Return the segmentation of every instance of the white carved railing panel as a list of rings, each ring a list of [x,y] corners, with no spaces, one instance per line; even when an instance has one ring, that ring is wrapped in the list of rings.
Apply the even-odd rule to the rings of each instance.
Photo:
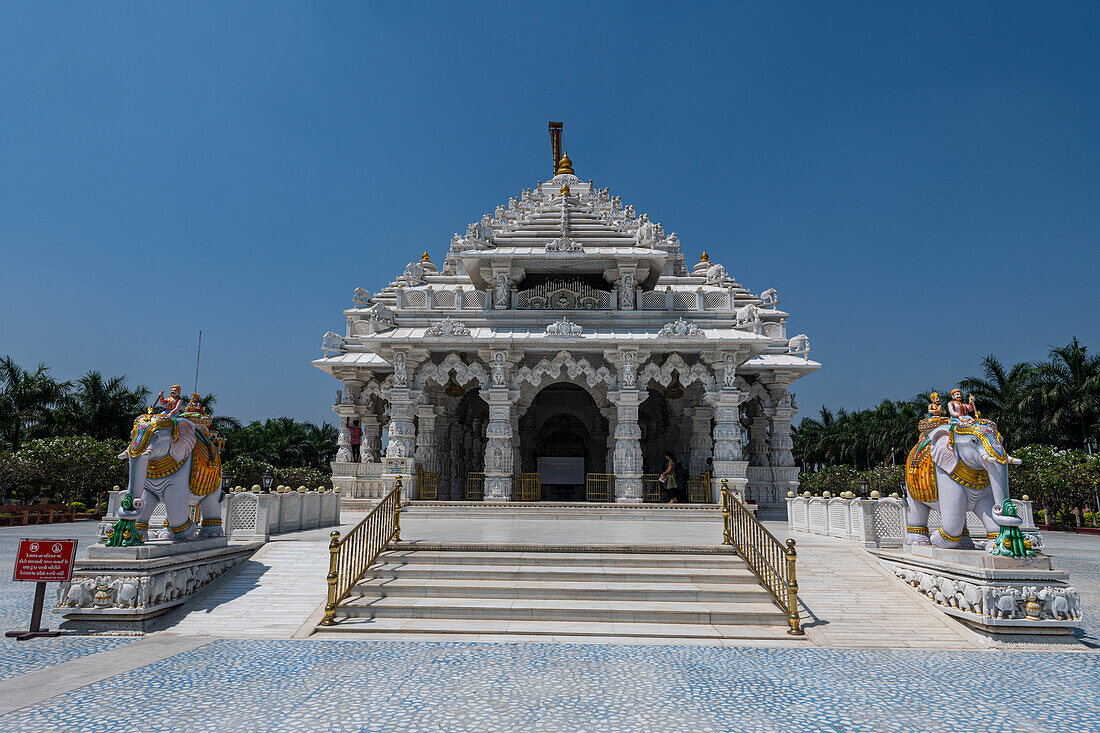
[[[729,295],[725,293],[713,292],[707,292],[705,295],[705,306],[706,310],[724,310],[728,309],[729,301]]]
[[[643,291],[638,294],[640,296],[639,301],[641,310],[665,310],[665,292],[661,291]]]
[[[828,534],[827,509],[825,499],[809,499],[809,531],[817,533]]]
[[[828,504],[828,533],[833,536],[840,537],[846,537],[850,535],[850,530],[848,522],[849,514],[846,502],[842,499],[831,499]]]
[[[485,306],[485,293],[480,291],[465,291],[463,295],[464,308],[469,309],[483,309]]]
[[[692,292],[684,292],[678,291],[674,293],[674,309],[679,310],[694,310],[696,307],[696,295]]]
[[[444,290],[434,291],[434,297],[435,307],[439,309],[455,309],[456,295],[455,291]]]
[[[403,300],[403,305],[405,308],[422,309],[426,307],[426,295],[424,291],[420,290],[406,290],[402,292]]]
[[[875,537],[900,542],[904,539],[903,512],[901,504],[898,500],[885,499],[876,502],[873,512],[873,532]]]
[[[226,530],[231,535],[239,531],[255,532],[256,526],[258,500],[253,494],[237,493],[228,497],[229,505],[228,520]]]
[[[858,502],[851,502],[847,507],[849,519],[849,534],[854,537],[861,537],[864,532],[863,509]]]

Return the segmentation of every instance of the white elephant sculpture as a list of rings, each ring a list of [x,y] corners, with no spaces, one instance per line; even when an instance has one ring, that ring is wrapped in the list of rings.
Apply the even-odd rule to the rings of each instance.
[[[146,538],[149,520],[157,504],[164,503],[171,538],[176,541],[221,536],[221,457],[204,424],[197,424],[186,418],[149,414],[140,416],[135,420],[129,447],[118,457],[129,460],[128,492],[134,501],[132,510],[118,509],[120,519],[133,519],[142,540]],[[202,528],[194,527],[189,515],[191,506],[198,504],[202,515]]]
[[[1021,526],[1022,519],[1002,514],[1001,506],[1008,495],[1008,464],[1021,464],[1021,460],[1009,456],[1001,444],[1001,437],[993,421],[969,419],[952,424],[944,418],[936,420],[926,430],[922,421],[922,437],[910,452],[906,464],[906,477],[908,489],[908,520],[906,544],[931,544],[938,547],[971,549],[975,546],[966,531],[966,513],[971,510],[980,518],[987,532],[986,539],[996,539],[1002,526]],[[941,527],[929,537],[928,516],[932,508],[938,509],[941,517]]]
[[[109,587],[115,591],[115,605],[122,608],[129,608],[138,606],[138,594],[139,586],[136,578],[116,578],[109,582]]]

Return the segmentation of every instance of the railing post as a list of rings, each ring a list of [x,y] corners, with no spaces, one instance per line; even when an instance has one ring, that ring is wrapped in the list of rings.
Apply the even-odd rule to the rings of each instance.
[[[396,505],[394,512],[394,532],[393,541],[397,542],[401,541],[400,534],[400,520],[401,508],[402,486],[402,478],[399,476],[396,481],[395,487]]]
[[[803,635],[804,633],[800,625],[800,619],[798,605],[798,586],[796,574],[796,560],[797,556],[794,539],[788,539],[786,543],[786,559],[788,575],[787,589],[788,593],[788,607],[790,628],[787,634],[794,635]]]
[[[722,508],[723,522],[723,545],[733,545],[731,524],[732,496],[728,486],[728,479],[723,478],[721,485]]]
[[[330,565],[327,577],[327,600],[324,612],[324,617],[320,623],[321,626],[330,626],[335,625],[334,616],[336,605],[336,588],[338,576],[338,561],[340,546],[339,542],[340,536],[340,531],[332,531],[330,535]]]

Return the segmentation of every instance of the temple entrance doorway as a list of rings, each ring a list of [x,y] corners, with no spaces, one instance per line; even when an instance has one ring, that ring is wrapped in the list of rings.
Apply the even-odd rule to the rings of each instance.
[[[520,421],[522,472],[538,473],[542,487],[541,498],[545,501],[584,501],[586,497],[586,479],[593,474],[600,475],[607,473],[607,446],[608,424],[591,395],[581,387],[568,383],[556,383],[548,386],[538,393]]]

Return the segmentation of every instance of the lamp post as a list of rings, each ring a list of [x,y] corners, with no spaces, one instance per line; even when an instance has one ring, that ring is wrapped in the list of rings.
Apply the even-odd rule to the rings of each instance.
[[[270,491],[274,478],[269,469],[262,475],[261,481],[263,488],[263,493],[270,493]]]
[[[228,472],[223,470],[222,475],[222,482],[221,487],[223,492],[226,493],[232,488],[233,484],[233,478],[232,474]]]
[[[1091,436],[1085,440],[1085,446],[1090,457],[1091,458],[1096,450],[1097,446],[1097,442],[1096,438]],[[1100,496],[1094,488],[1094,502],[1096,506],[1096,511],[1097,515],[1100,515]],[[1096,523],[1096,518],[1094,515],[1094,526]]]
[[[865,477],[861,477],[857,482],[857,485],[859,490],[860,498],[866,498],[869,492],[870,483]]]

